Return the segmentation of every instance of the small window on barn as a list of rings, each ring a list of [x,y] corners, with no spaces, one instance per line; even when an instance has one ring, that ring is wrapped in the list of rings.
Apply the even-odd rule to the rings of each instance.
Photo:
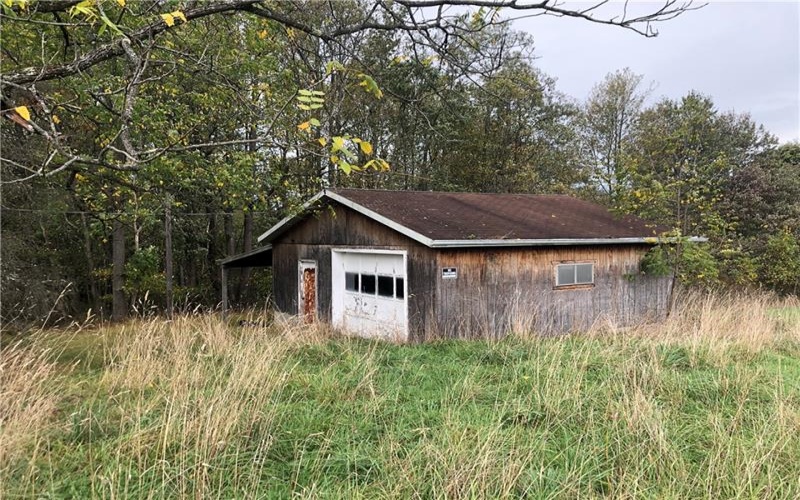
[[[359,289],[359,275],[356,273],[345,272],[345,287],[347,291],[357,292]]]
[[[394,295],[394,281],[393,277],[389,276],[378,276],[378,282],[377,291],[379,296],[392,298]]]
[[[376,291],[376,279],[375,275],[361,274],[360,278],[361,284],[361,293],[372,295],[374,295]]]
[[[396,290],[395,297],[399,299],[403,299],[405,290],[404,287],[404,278],[400,277],[396,277],[395,280],[395,288]]]
[[[557,265],[556,274],[556,286],[583,285],[589,285],[594,283],[593,268],[593,263],[578,263],[574,264],[561,264]]]

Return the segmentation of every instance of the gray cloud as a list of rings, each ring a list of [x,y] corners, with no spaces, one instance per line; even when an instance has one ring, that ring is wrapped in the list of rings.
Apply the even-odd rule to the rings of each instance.
[[[587,96],[592,86],[610,72],[627,66],[656,84],[650,101],[663,97],[678,98],[693,90],[711,96],[720,110],[749,114],[783,142],[800,141],[800,2],[712,2],[704,8],[659,25],[659,37],[648,39],[627,30],[566,18],[538,17],[515,21],[516,29],[528,32],[534,37],[538,67],[557,79],[559,90],[581,101]],[[621,8],[621,3],[611,3],[608,8]]]

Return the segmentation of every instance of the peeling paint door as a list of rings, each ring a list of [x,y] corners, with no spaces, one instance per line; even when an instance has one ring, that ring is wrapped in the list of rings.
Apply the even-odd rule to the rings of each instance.
[[[377,337],[390,340],[403,341],[407,339],[407,323],[406,256],[402,253],[385,251],[381,253],[365,251],[334,251],[332,258],[333,279],[332,284],[332,318],[335,326],[354,334],[365,337]]]
[[[298,288],[299,292],[298,309],[298,314],[302,316],[308,324],[316,320],[317,291],[316,268],[316,262],[310,261],[300,261],[299,266],[299,281]]]

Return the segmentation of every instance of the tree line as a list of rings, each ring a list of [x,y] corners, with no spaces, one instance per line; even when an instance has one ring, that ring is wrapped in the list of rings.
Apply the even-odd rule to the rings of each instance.
[[[213,307],[219,299],[219,259],[254,248],[254,237],[324,186],[456,191],[566,193],[599,202],[620,213],[633,213],[674,229],[674,234],[708,236],[709,245],[684,249],[680,276],[685,282],[707,286],[762,287],[782,293],[798,293],[800,286],[800,145],[783,145],[746,115],[718,110],[711,97],[693,92],[678,99],[653,99],[643,77],[628,70],[612,71],[583,102],[561,94],[554,80],[536,68],[531,36],[514,31],[499,7],[515,8],[517,2],[462,2],[477,7],[468,11],[452,2],[364,1],[323,3],[242,1],[206,3],[98,1],[18,2],[2,2],[2,152],[2,318],[4,322],[78,316],[89,311],[120,319],[130,312],[162,311],[173,296],[177,307]],[[653,24],[692,9],[692,5],[667,2],[635,17],[597,17],[594,10],[561,11],[547,3],[537,4],[542,15],[570,15],[654,35]],[[269,270],[245,270],[232,280],[232,300],[242,306],[263,303],[270,287]]]

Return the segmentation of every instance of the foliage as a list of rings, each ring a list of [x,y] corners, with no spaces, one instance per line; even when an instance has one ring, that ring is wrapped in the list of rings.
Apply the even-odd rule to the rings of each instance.
[[[722,238],[731,228],[730,222],[721,214],[727,180],[737,171],[747,168],[759,154],[774,144],[774,138],[752,122],[748,116],[719,112],[710,98],[691,92],[679,101],[665,99],[642,112],[625,166],[630,188],[623,193],[620,208],[624,211],[632,211],[648,219],[679,230],[686,235],[704,235],[714,238]]]
[[[668,276],[672,274],[673,270],[671,263],[668,246],[664,244],[659,244],[651,248],[642,258],[640,262],[640,270],[645,274],[653,276]]]
[[[642,273],[654,276],[674,276],[683,284],[691,286],[701,286],[708,287],[716,284],[720,274],[719,263],[706,244],[691,241],[685,237],[681,237],[679,233],[667,233],[662,237],[660,242],[649,250],[640,261],[640,268]]]
[[[152,245],[136,251],[129,257],[125,265],[125,284],[126,290],[134,301],[148,293],[157,293],[163,296],[164,286],[164,281],[162,271],[162,259],[158,248]]]
[[[690,285],[699,285],[708,287],[716,284],[719,276],[719,266],[717,261],[714,256],[706,245],[690,242],[686,242],[681,245],[680,258],[678,266],[678,276],[681,282]]]
[[[760,260],[761,275],[765,285],[782,293],[797,295],[800,291],[800,242],[794,234],[786,229],[769,237],[767,241],[765,251]]]
[[[649,90],[641,88],[643,76],[634,73],[628,68],[607,75],[603,81],[594,86],[583,109],[579,127],[582,146],[590,175],[590,183],[600,196],[601,201],[613,207],[619,206],[621,196],[628,188],[628,176],[623,163],[630,150],[632,135],[636,130],[637,122]]]

